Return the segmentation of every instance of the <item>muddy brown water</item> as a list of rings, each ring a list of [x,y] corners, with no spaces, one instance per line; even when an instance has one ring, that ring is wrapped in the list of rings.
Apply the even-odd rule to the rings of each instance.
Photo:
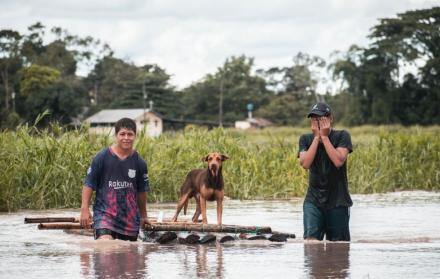
[[[348,243],[315,242],[305,243],[302,239],[302,199],[283,201],[244,201],[226,200],[224,207],[224,223],[229,224],[270,226],[275,230],[295,233],[299,237],[286,243],[272,243],[266,240],[229,242],[222,244],[198,245],[159,245],[140,242],[132,243],[120,241],[94,241],[90,237],[66,234],[61,231],[38,231],[35,224],[23,224],[24,217],[54,216],[78,216],[78,210],[25,211],[9,214],[0,214],[0,278],[169,278],[394,278],[440,278],[440,193],[416,191],[373,195],[353,195],[354,205],[351,209],[351,227],[352,241]],[[174,204],[149,204],[149,216],[157,216],[162,212],[165,218],[173,216]],[[215,222],[215,206],[211,203],[208,212],[208,221]]]

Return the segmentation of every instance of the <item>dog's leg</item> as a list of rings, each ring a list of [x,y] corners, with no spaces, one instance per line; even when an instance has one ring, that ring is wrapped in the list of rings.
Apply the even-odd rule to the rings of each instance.
[[[179,200],[179,201],[176,208],[176,212],[173,218],[172,217],[172,222],[176,222],[179,214],[184,205],[186,204],[188,199],[189,193],[184,193],[186,194],[183,194]]]
[[[194,197],[196,201],[196,210],[193,216],[192,221],[195,223],[199,222],[198,221],[198,219],[201,213],[200,203],[200,199],[198,195],[195,195]]]
[[[222,223],[222,219],[223,205],[223,201],[224,195],[223,191],[220,191],[216,193],[217,211],[217,221],[218,225],[221,225]]]
[[[222,223],[222,213],[223,209],[222,202],[223,201],[217,200],[217,221],[218,225],[221,225]]]
[[[207,218],[207,214],[206,209],[207,211],[206,205],[207,207],[206,200],[201,194],[200,196],[200,205],[202,216],[202,222],[203,224],[207,224],[208,223]]]
[[[198,219],[200,215],[200,211],[198,210],[196,210],[192,218],[192,222],[194,223],[198,223]]]

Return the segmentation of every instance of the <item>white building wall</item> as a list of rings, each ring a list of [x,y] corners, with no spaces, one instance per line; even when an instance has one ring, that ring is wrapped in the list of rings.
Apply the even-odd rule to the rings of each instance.
[[[235,124],[235,128],[240,129],[249,129],[251,127],[251,123],[247,121],[236,121]]]
[[[137,125],[138,133],[144,129],[144,123],[146,123],[145,127],[146,129],[146,135],[150,137],[156,137],[162,134],[163,130],[163,122],[161,118],[150,112],[146,112],[144,116],[142,114],[134,119]],[[90,133],[100,134],[114,136],[114,122],[112,124],[108,126],[104,126],[90,127]]]

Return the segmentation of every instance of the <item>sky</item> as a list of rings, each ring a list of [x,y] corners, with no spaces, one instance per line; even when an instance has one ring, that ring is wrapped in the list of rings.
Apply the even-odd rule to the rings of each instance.
[[[429,8],[440,5],[440,0],[265,0],[106,0],[102,1],[86,0],[0,0],[0,29],[12,29],[26,34],[27,27],[39,21],[49,29],[55,26],[67,29],[72,35],[89,36],[109,44],[114,51],[115,57],[130,61],[139,66],[146,64],[157,64],[171,74],[171,83],[178,88],[183,88],[202,79],[206,74],[215,72],[225,61],[228,57],[243,55],[254,58],[254,70],[292,65],[292,58],[299,52],[321,57],[328,61],[330,54],[335,51],[346,51],[351,44],[367,47],[369,42],[367,38],[370,28],[379,23],[378,19],[392,17],[409,10]],[[81,68],[79,74],[86,74],[88,70]]]

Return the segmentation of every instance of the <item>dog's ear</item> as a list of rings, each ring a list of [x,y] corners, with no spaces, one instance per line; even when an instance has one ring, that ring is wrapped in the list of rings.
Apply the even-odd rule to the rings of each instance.
[[[204,162],[208,161],[208,159],[209,155],[205,155],[207,156],[202,157],[202,162]]]
[[[229,159],[229,156],[222,154],[221,155],[221,160],[224,161]]]

